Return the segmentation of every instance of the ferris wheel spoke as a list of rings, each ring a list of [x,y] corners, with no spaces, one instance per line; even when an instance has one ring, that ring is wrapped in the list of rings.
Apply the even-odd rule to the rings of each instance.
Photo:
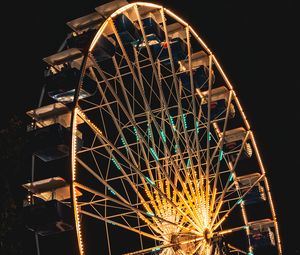
[[[115,35],[124,55],[128,65],[132,73],[134,79],[139,88],[141,87],[141,86],[137,78],[130,61],[128,57],[125,49],[116,29],[112,20],[110,20],[110,23]],[[151,116],[155,127],[158,132],[159,132],[159,126],[154,117],[150,108],[149,109],[149,104],[143,93],[141,94],[145,103],[146,109],[152,116]],[[198,221],[197,217],[191,209],[189,204],[186,202],[181,193],[179,193],[179,195],[190,213],[195,221]],[[186,185],[182,179],[180,175],[177,176],[181,183],[183,188],[184,193],[186,194],[189,200],[189,193],[188,193],[186,188],[185,187]],[[178,148],[182,163],[184,164],[184,162],[180,148]],[[169,150],[165,144],[164,146],[168,154],[171,155],[170,151]],[[170,159],[175,168],[176,164],[173,160],[171,156]],[[164,96],[163,95],[162,90],[160,93],[162,97],[162,101],[163,99],[165,104]],[[172,185],[174,190],[176,190],[176,186],[175,188],[174,185]],[[160,86],[157,87],[161,90]],[[172,184],[173,183],[171,181],[170,184]],[[194,222],[192,223],[196,226]],[[155,74],[155,70],[154,68],[154,72]],[[167,176],[169,175],[164,174]],[[147,46],[147,41],[146,44]],[[173,130],[172,131],[174,134]]]
[[[224,123],[222,135],[220,138],[220,143],[216,148],[213,154],[216,152],[219,147],[219,159],[217,162],[216,172],[215,174],[213,186],[212,191],[211,202],[210,207],[210,211],[212,212],[215,201],[217,190],[217,183],[219,179],[220,171],[220,166],[221,162],[220,153],[223,153],[223,148],[226,132],[228,120],[229,118],[230,106],[232,98],[232,91],[230,91],[229,96],[228,103],[226,111],[226,115]]]
[[[145,185],[145,187],[147,183],[153,188],[163,197],[185,218],[197,229],[199,228],[197,224],[194,222],[195,218],[191,219],[188,215],[169,199],[153,182],[149,181],[149,179],[124,156],[111,142],[104,137],[102,133],[82,112],[78,110],[78,114],[93,130],[96,134],[100,141],[104,144],[106,144],[110,146],[105,146],[105,148],[110,154],[114,151],[138,174]],[[172,185],[173,190],[177,191],[178,195],[181,199],[181,202],[185,204],[186,208],[190,213],[192,210],[185,200],[183,196],[174,185],[171,180],[169,180],[171,185]],[[121,170],[124,176],[127,176],[125,172],[120,165],[121,164],[118,164],[120,169],[118,170]],[[133,183],[128,179],[129,183],[131,184],[133,189],[136,190],[134,183]],[[144,199],[142,195],[140,195],[140,199],[144,202]],[[151,210],[152,209],[148,208],[147,209],[151,211]],[[140,193],[136,191],[137,195],[138,194]],[[145,205],[147,205],[146,202]],[[111,149],[108,148],[110,147]]]
[[[264,179],[264,175],[263,174],[246,190],[243,194],[234,204],[226,213],[226,214],[222,216],[220,220],[214,225],[213,230],[213,231],[219,227],[220,225],[229,215],[236,207],[236,206],[241,204],[243,201],[243,199],[253,188],[263,177]]]
[[[108,86],[110,90],[114,95],[119,104],[124,112],[128,117],[128,119],[133,123],[131,124],[135,125],[134,115],[130,107],[126,93],[127,92],[124,92],[125,88],[122,78],[116,66],[116,62],[114,59],[114,63],[117,70],[117,72],[120,78],[121,84],[122,85],[121,87],[123,90],[124,95],[126,99],[128,110],[129,108],[130,113],[127,112],[121,101],[116,95],[110,84],[105,78],[99,67],[97,67],[98,72],[99,72],[105,81]],[[130,146],[127,146],[130,152],[131,158],[135,165],[137,166],[137,163],[134,158],[131,151]],[[122,133],[122,129],[121,127],[117,128],[120,129],[117,131],[121,132],[123,140],[126,142],[124,134]],[[115,122],[116,117],[113,113],[112,116]],[[102,91],[101,93],[103,96],[104,97],[105,97],[101,88],[98,89]],[[155,180],[151,178],[153,182]],[[136,128],[136,126],[133,127]],[[128,145],[127,142],[126,144]],[[129,115],[130,114],[132,115]],[[145,154],[144,155],[145,157]]]
[[[156,68],[154,65],[153,61],[147,40],[145,40],[145,42],[153,69],[157,82],[159,83],[157,76]],[[189,195],[186,189],[185,188],[185,184],[184,182],[178,174],[177,176],[175,171],[176,179],[179,179],[180,182],[183,187],[186,194],[189,198]],[[160,86],[158,86],[160,91],[161,98],[163,101],[163,105],[167,105],[166,104],[163,93],[161,90]],[[155,118],[152,117],[152,119],[154,123],[154,125],[157,131],[159,131],[159,128],[157,122],[156,123]],[[180,147],[179,150],[180,157],[183,164],[185,166],[183,159],[182,152],[181,154]],[[178,145],[178,140],[176,140],[176,135],[172,129],[171,129],[175,138],[177,147],[179,147],[179,143]],[[167,154],[172,155],[167,147],[168,146],[164,146],[165,149]],[[172,163],[173,166],[176,166],[176,164],[172,159],[172,157],[170,157],[170,159]],[[166,111],[169,116],[170,119],[171,117],[169,113],[166,107]],[[143,99],[147,102],[144,104],[149,105],[146,99]],[[174,190],[176,190],[177,189],[172,185]],[[193,213],[189,208],[190,213],[193,214]],[[189,207],[187,204],[185,205],[188,207]],[[126,54],[126,52],[123,53]],[[129,63],[128,63],[129,65],[131,64]],[[183,200],[184,202],[186,201],[184,200]],[[177,170],[178,172],[178,169]],[[195,218],[195,215],[194,216]]]
[[[127,106],[128,109],[132,117],[134,122],[136,122],[134,115],[134,109],[132,109],[128,99],[127,95],[125,91],[125,87],[122,78],[118,72],[122,86],[120,87],[122,88],[125,99]],[[161,206],[161,200],[157,195],[155,200],[154,198],[148,190],[148,193],[147,193],[151,201],[156,201],[159,206]],[[150,171],[151,167],[148,160],[146,160],[146,163],[148,170],[149,175],[151,180],[154,182],[154,178],[151,169]],[[143,158],[147,158],[147,156],[142,140],[139,139],[141,149],[143,156]],[[154,205],[155,205],[156,212],[160,215],[161,214],[159,209],[157,207],[155,202],[151,203]],[[141,73],[142,72],[138,72],[139,74],[140,82],[143,87],[143,81],[141,77]],[[161,187],[162,185],[161,178],[158,178],[159,185],[157,186]],[[147,122],[150,123],[150,117],[148,113],[147,114]],[[138,136],[141,136],[137,130],[137,129],[138,128],[134,127],[136,131]],[[139,63],[138,61],[136,63],[139,71],[140,69],[138,65]],[[153,138],[152,139],[152,144],[155,144]],[[136,55],[136,49],[134,49],[135,57]],[[160,175],[160,171],[157,171],[159,175]]]
[[[135,5],[135,11],[138,18],[138,20],[144,40],[149,58],[152,67],[153,73],[155,77],[159,91],[161,100],[161,104],[164,109],[169,117],[170,118],[172,118],[168,110],[167,105],[168,105],[165,98],[164,94],[161,88],[161,83],[158,74],[156,66],[155,66],[153,58],[149,45],[140,17],[137,7]],[[173,129],[171,129],[178,149],[183,166],[185,166],[182,154],[181,152],[176,134]],[[164,146],[165,151],[169,156],[172,161],[171,154],[168,147]],[[154,125],[158,132],[160,131],[160,130],[157,123],[156,124],[155,118],[152,118],[154,122]],[[146,99],[144,104],[149,105],[149,104]],[[179,178],[181,182],[182,185],[184,185],[184,182]],[[172,59],[170,56],[171,60],[171,65],[173,65],[173,64]],[[175,166],[174,162],[171,163]],[[173,70],[174,72],[174,65],[172,70]],[[166,34],[166,29],[165,32]]]
[[[119,106],[120,106],[123,111],[123,112],[127,117],[133,126],[136,131],[137,131],[136,122],[134,118],[134,114],[130,106],[130,104],[127,95],[125,91],[125,87],[123,82],[122,77],[119,72],[118,68],[117,68],[115,59],[113,59],[113,61],[117,70],[117,73],[119,76],[121,84],[121,87],[123,91],[124,96],[126,100],[127,107],[129,111],[130,112],[127,111],[125,107],[121,102],[122,102],[113,89],[110,84],[105,78],[105,77],[101,75],[105,80],[105,81],[111,92],[114,96],[117,101]],[[132,155],[131,149],[130,151],[132,160],[136,163],[134,164],[137,165],[137,163]],[[97,66],[97,70],[101,73],[101,69],[98,67]],[[138,134],[138,138],[139,137],[142,135]],[[103,91],[102,91],[103,98],[104,96]],[[114,119],[117,117],[113,115]],[[119,130],[121,130],[121,127],[119,127]],[[123,138],[125,139],[125,137],[123,134]],[[130,149],[130,146],[126,146],[129,148]],[[102,90],[102,89],[100,87],[100,90]],[[153,178],[152,181],[154,181]]]
[[[139,230],[136,229],[120,223],[112,220],[110,220],[97,214],[92,213],[84,210],[80,210],[80,214],[81,213],[90,217],[101,220],[102,221],[106,222],[112,225],[117,226],[124,229],[131,231],[144,236],[153,239],[151,240],[163,241],[161,242],[165,241],[162,237],[156,236],[147,232],[146,232]]]
[[[128,253],[122,254],[125,255],[140,255],[145,254],[152,253],[156,251],[162,251],[162,252],[167,249],[169,250],[171,248],[179,247],[182,245],[198,242],[197,247],[196,245],[197,251],[203,244],[203,243],[204,237],[200,237],[202,236],[189,240],[186,240],[174,243],[163,244],[161,245],[155,246],[141,250],[136,251]],[[188,253],[192,255],[196,253],[194,252],[192,253]]]
[[[108,224],[109,223],[105,222],[105,232],[107,241],[108,253],[110,255],[112,254],[111,249],[111,243],[110,239],[109,230]],[[105,212],[106,214],[106,209]]]
[[[228,247],[232,250],[229,252],[238,252],[239,255],[239,253],[242,254],[247,254],[245,255],[250,254],[248,252],[234,246],[230,244],[228,244]]]
[[[123,254],[121,255],[140,255],[147,254],[155,252],[159,252],[161,251],[162,253],[160,254],[164,254],[163,252],[166,251],[166,249],[169,249],[173,246],[170,244],[166,244],[168,245],[161,245],[155,246],[148,248],[140,250],[138,250],[136,251]]]
[[[205,180],[206,204],[206,206],[209,206],[210,188],[209,173],[210,167],[209,169],[210,157],[210,138],[211,132],[210,134],[211,116],[211,100],[212,80],[212,57],[213,56],[209,55],[209,72],[208,85],[208,89],[207,104],[208,110],[206,137],[206,149],[207,147],[206,160],[205,178],[206,182]]]
[[[218,151],[221,152],[225,141],[225,135],[227,127],[228,120],[229,118],[230,108],[230,104],[232,100],[232,91],[230,91],[229,94],[228,104],[226,110],[226,114],[223,127],[223,132],[221,133],[217,124],[218,123],[213,123],[213,126],[218,136],[219,140],[219,141],[213,152],[210,162],[211,165],[213,160],[213,159]],[[219,159],[218,164],[219,166],[220,161]]]
[[[142,145],[143,154],[144,152],[144,156],[146,159],[146,156],[144,151],[144,147]],[[120,102],[120,101],[116,95],[115,96],[117,101]],[[121,128],[119,128],[119,132],[122,134]],[[101,87],[99,88],[100,92],[102,90]],[[129,103],[127,103],[127,106],[130,107]],[[154,181],[153,177],[151,176],[152,181]],[[148,164],[148,169],[150,169],[150,167]],[[122,108],[125,109],[124,105]],[[151,200],[154,201],[153,197]],[[133,116],[133,113],[130,114]],[[155,211],[159,212],[158,210]],[[101,72],[101,70],[98,71]],[[109,86],[110,88],[112,87],[110,86]],[[113,91],[112,88],[111,91]],[[102,95],[104,94],[102,93],[101,93]],[[111,114],[113,115],[112,112]],[[134,122],[133,120],[132,122]],[[146,162],[148,162],[147,160]],[[132,113],[132,110],[131,111]]]
[[[119,199],[124,202],[127,202],[127,200],[123,197],[111,186],[102,178],[96,173],[93,170],[93,169],[88,166],[88,165],[78,158],[75,160],[94,177],[108,189],[114,192]]]
[[[182,101],[179,94],[180,94],[180,87],[178,83],[178,80],[176,76],[176,71],[174,66],[174,62],[171,49],[170,46],[169,37],[166,25],[164,12],[163,8],[160,10],[163,23],[163,26],[169,55],[171,66],[173,78],[173,82],[175,85],[175,90],[176,94],[179,113],[182,118],[180,118],[183,129],[185,144],[186,148],[185,148],[188,154],[188,159],[191,165],[192,172],[193,176],[193,182],[191,182],[191,181],[188,174],[186,174],[186,178],[188,183],[190,187],[191,193],[194,193],[196,189],[198,191],[196,184],[196,178],[194,170],[194,163],[193,159],[191,155],[191,151],[189,137],[187,133],[187,129],[185,115],[186,113],[183,112],[182,103]],[[185,163],[183,163],[184,171],[188,173],[187,168]],[[198,197],[200,196],[198,192],[197,193]],[[192,184],[192,183],[194,183],[194,188]],[[181,150],[180,147],[179,150]]]
[[[192,255],[197,254],[202,254],[201,247],[203,249],[205,246],[205,241],[203,242],[199,242],[195,248],[188,254]],[[200,251],[200,253],[197,252]]]
[[[99,86],[99,82],[97,82],[98,88],[104,100],[107,105],[108,110],[117,129],[120,134],[123,141],[125,141],[126,144],[128,144],[126,140],[126,138],[124,134],[123,133],[122,128],[119,124],[117,120],[118,119],[115,115],[113,111],[108,103],[108,100],[107,100],[103,91],[100,85]],[[130,146],[127,146],[129,155],[131,159],[135,166],[137,166],[137,163],[134,157],[130,148]],[[100,68],[97,68],[97,69],[102,77],[107,82],[106,78]],[[94,76],[96,80],[96,77],[92,70],[93,77]]]
[[[193,230],[177,223],[160,217],[148,212],[149,211],[143,211],[132,205],[127,201],[121,201],[114,198],[105,194],[90,188],[82,184],[75,182],[75,186],[80,188],[96,196],[102,197],[106,201],[110,201],[120,206],[123,206],[120,208],[124,208],[129,209],[133,212],[134,212],[149,226],[159,233],[162,234],[162,232],[158,230],[157,225],[156,227],[155,222],[163,222],[192,233],[200,235],[199,234],[199,232]],[[97,205],[97,201],[88,203],[90,205]],[[147,218],[149,218],[149,217],[154,219],[154,222],[150,222]],[[117,216],[110,216],[112,217],[107,217],[107,219],[109,219]],[[80,206],[83,207],[83,205]]]
[[[199,121],[201,120],[202,113],[202,109],[199,105],[199,110],[197,118],[198,121],[196,122],[195,131],[196,133],[194,138],[194,142],[193,144],[197,146],[198,161],[198,169],[200,182],[201,183],[200,188],[201,186],[203,196],[205,196],[204,184],[203,183],[205,176],[205,165],[202,166],[202,162],[205,161],[206,163],[206,160],[203,160],[206,156],[204,152],[206,152],[206,148],[202,147],[199,141],[201,141],[204,139],[205,133],[204,131],[200,137],[200,127],[199,125],[203,122]],[[206,124],[201,124],[206,127]],[[202,178],[200,178],[201,175]]]
[[[132,182],[132,181],[128,176],[121,165],[119,164],[115,161],[118,165],[119,169],[122,173],[125,178],[139,197],[146,207],[147,210],[151,211],[151,210],[147,205],[143,197],[140,193],[136,187],[136,184]],[[81,114],[81,118],[85,119],[86,122],[89,123],[90,127],[93,128],[100,141],[104,144],[108,144],[115,150],[117,150],[112,143],[111,144],[108,140],[104,142],[103,139],[104,138],[101,132],[87,119],[86,119],[85,115]],[[102,179],[89,167],[82,161],[78,158],[77,157],[77,161],[79,161],[81,165],[82,165],[95,177],[103,184],[108,188],[116,192],[113,188],[109,186],[107,182]],[[106,149],[110,156],[114,152],[106,146],[105,147],[105,151]],[[135,168],[135,166],[131,164],[131,162],[127,160],[127,164],[128,162],[131,167]],[[147,186],[146,182],[142,179],[144,186]],[[118,151],[120,153],[117,153],[123,157],[125,156]],[[125,198],[122,199],[125,200]]]
[[[222,191],[221,195],[219,196],[218,203],[216,203],[216,206],[212,216],[211,226],[213,226],[214,223],[217,218],[218,215],[223,204],[223,202],[224,198],[228,191],[231,186],[230,183],[234,176],[235,171],[237,164],[238,161],[241,155],[246,142],[250,133],[250,131],[249,130],[246,134],[241,146],[238,152],[237,158],[234,165],[232,167],[230,163],[229,165],[231,174],[227,179],[225,186]]]
[[[188,51],[188,55],[189,75],[191,86],[192,104],[193,118],[195,131],[194,129],[194,141],[196,141],[196,152],[198,160],[197,159],[198,163],[197,166],[198,170],[199,180],[202,180],[202,172],[203,170],[201,164],[200,147],[198,133],[198,124],[199,122],[197,118],[196,107],[196,100],[195,95],[196,97],[196,92],[193,78],[192,65],[192,61],[191,57],[192,55],[190,37],[190,27],[186,26],[187,45]],[[204,192],[203,189],[202,184],[200,184],[200,193],[203,197]],[[201,107],[198,106],[199,112],[200,115],[201,113]]]
[[[140,66],[139,64],[137,51],[134,47],[134,53],[135,61],[137,68],[138,75],[140,84],[142,90],[144,87],[144,81]],[[151,117],[149,112],[147,111],[146,110],[147,120],[147,124],[148,126],[147,131],[149,128],[150,132],[151,133],[152,133],[152,129],[151,125],[148,124],[151,123]],[[144,158],[147,158],[146,153],[144,147],[141,142],[141,146]],[[159,186],[162,187],[163,185],[161,178],[158,178]],[[155,144],[153,136],[150,135],[150,140],[151,140],[153,145]],[[126,100],[128,107],[131,111],[132,112],[130,105],[128,102],[127,98]],[[150,169],[151,168],[148,161],[146,161],[147,163],[148,169]],[[161,171],[157,171],[158,175],[160,176]],[[151,92],[152,90],[152,86],[149,85]],[[155,150],[155,146],[151,147]],[[147,134],[148,135],[148,139],[149,139],[149,135]],[[157,94],[156,97],[158,98]],[[146,80],[145,80],[146,82],[148,81]],[[143,93],[143,91],[140,92]],[[159,164],[158,166],[160,167]],[[152,173],[151,174],[152,176]]]
[[[219,230],[221,231],[213,232],[212,235],[213,237],[224,236],[229,235],[235,232],[243,231],[249,227],[246,225],[241,226],[232,228],[225,229]]]
[[[172,54],[172,52],[170,46],[169,37],[167,29],[165,19],[164,10],[162,7],[160,11],[161,14],[163,25],[166,40],[168,52],[170,60],[173,79],[173,83],[175,84],[175,91],[177,100],[177,104],[179,112],[181,124],[183,131],[184,135],[184,139],[186,148],[185,148],[188,154],[189,161],[192,167],[192,172],[194,173],[194,166],[193,159],[191,156],[191,151],[189,143],[189,138],[188,138],[185,116],[182,107],[182,103],[179,94],[180,89],[176,75],[176,71],[174,65],[174,60]],[[175,141],[178,146],[178,150],[180,154],[182,163],[183,165],[184,171],[188,173],[187,168],[182,156],[181,149],[179,145],[178,139],[175,138]],[[193,183],[189,180],[189,176],[187,173],[186,177],[191,193],[195,193],[196,186],[194,187],[190,184]],[[196,178],[194,174],[194,185],[196,184]],[[171,116],[169,112],[170,111],[167,111],[167,115]]]

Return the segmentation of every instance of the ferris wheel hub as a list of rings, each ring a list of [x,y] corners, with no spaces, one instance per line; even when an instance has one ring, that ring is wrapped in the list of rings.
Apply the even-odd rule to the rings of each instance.
[[[208,228],[206,228],[203,233],[204,238],[207,243],[210,243],[211,242],[212,234]]]

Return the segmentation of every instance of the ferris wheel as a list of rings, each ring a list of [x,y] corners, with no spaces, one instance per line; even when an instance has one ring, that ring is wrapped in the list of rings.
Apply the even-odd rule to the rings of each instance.
[[[48,94],[55,103],[51,105],[56,112],[56,122],[63,123],[69,120],[71,135],[71,200],[80,255],[93,253],[95,243],[103,254],[115,255],[122,254],[132,255],[145,254],[178,255],[256,254],[282,254],[278,225],[265,169],[250,126],[235,91],[216,58],[192,27],[171,11],[159,5],[144,2],[128,3],[124,1],[115,1],[95,8],[95,12],[67,23],[73,30],[57,53],[44,59],[49,65],[49,79],[56,84],[65,84],[58,89],[52,89]],[[67,108],[72,110],[66,119]]]

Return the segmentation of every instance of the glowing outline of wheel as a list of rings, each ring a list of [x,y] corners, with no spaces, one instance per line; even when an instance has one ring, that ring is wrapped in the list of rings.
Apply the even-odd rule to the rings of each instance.
[[[281,245],[278,228],[275,212],[267,179],[265,175],[265,170],[260,157],[252,131],[250,130],[250,126],[243,111],[238,99],[230,83],[215,57],[201,39],[191,27],[177,16],[173,13],[167,9],[161,6],[149,3],[136,2],[125,6],[116,11],[102,24],[95,37],[91,45],[89,51],[89,55],[93,50],[93,48],[107,27],[111,26],[114,31],[115,35],[120,47],[124,47],[120,40],[119,36],[115,29],[112,19],[121,13],[122,13],[131,9],[134,9],[138,18],[138,22],[141,24],[141,21],[139,15],[137,12],[139,6],[146,6],[151,8],[156,9],[161,11],[162,19],[164,20],[164,16],[165,14],[171,17],[185,27],[188,34],[194,37],[209,56],[209,69],[212,69],[212,63],[216,66],[217,70],[221,75],[229,90],[230,98],[229,100],[230,104],[233,97],[234,102],[238,109],[247,131],[247,134],[241,147],[242,149],[246,140],[250,138],[255,154],[257,158],[257,162],[260,168],[261,174],[261,179],[263,180],[267,193],[268,200],[270,207],[275,230],[278,253],[281,254]],[[217,225],[201,227],[197,224],[203,225],[204,221],[201,222],[196,216],[191,207],[193,207],[193,203],[190,201],[184,201],[189,199],[190,194],[188,189],[184,188],[185,196],[171,184],[173,182],[169,180],[169,185],[171,185],[173,189],[173,192],[177,192],[175,196],[176,201],[176,196],[182,199],[181,202],[185,205],[181,208],[177,208],[178,212],[183,218],[188,220],[189,224],[181,224],[177,221],[176,225],[179,225],[179,229],[191,230],[190,228],[191,224],[195,228],[191,231],[197,236],[198,234],[198,242],[195,249],[193,250],[192,254],[195,254],[200,251],[201,254],[209,254],[209,250],[213,247],[210,243],[209,238],[215,234],[214,231],[218,229],[218,227],[222,225],[223,220],[225,220],[231,211],[239,204],[243,213],[244,220],[247,219],[246,212],[243,205],[242,199],[245,195],[239,197],[235,202],[233,206],[229,206],[228,211],[221,218],[218,218]],[[87,191],[93,192],[93,190],[77,182],[77,176],[76,163],[79,159],[77,156],[79,152],[76,149],[77,117],[80,117],[89,128],[95,133],[95,138],[97,135],[99,139],[104,139],[107,144],[110,140],[106,140],[101,130],[91,121],[88,118],[78,107],[78,96],[80,88],[77,88],[77,95],[75,96],[76,106],[73,111],[72,126],[72,153],[71,157],[72,165],[72,189],[73,205],[75,217],[77,236],[81,255],[84,254],[84,249],[82,240],[82,236],[80,222],[80,212],[83,213],[84,211],[79,208],[79,203],[75,194],[76,192],[76,187],[79,188],[84,189]],[[149,211],[141,211],[139,207],[131,208],[135,214],[136,214],[146,222],[149,223],[159,222],[159,220],[164,220],[171,225],[175,223],[170,220],[162,219],[162,215],[157,215],[157,211],[161,213],[156,206],[163,201],[162,200],[166,201],[172,206],[173,196],[171,200],[171,197],[163,194],[162,193],[159,187],[158,188],[154,182],[158,180],[143,175],[143,171],[139,171],[139,169],[135,169],[135,165],[129,166],[136,170],[135,174],[140,177],[145,189],[151,190],[153,192],[155,191],[160,194],[159,199],[155,202],[151,203],[152,207],[146,206],[143,207]],[[140,253],[136,252],[128,253],[129,254],[143,254],[149,252],[157,251],[162,250],[161,254],[180,254],[176,252],[170,253],[174,249],[169,247],[175,247],[175,243],[170,243],[170,240],[166,241],[164,238],[163,244],[155,246],[150,248],[146,248]],[[160,158],[155,150],[160,148],[150,147],[145,145],[148,150],[148,156],[153,158],[159,166]],[[210,195],[210,185],[204,185],[204,183],[212,183],[209,181],[209,177],[211,169],[207,168],[208,170],[203,173],[205,180],[203,184],[204,186],[201,192],[205,193],[207,190]],[[177,117],[176,129],[181,127],[182,130],[185,136],[188,129],[184,127],[183,118],[178,121],[179,117]],[[211,82],[212,84],[211,72],[210,71],[209,80],[209,90],[207,98],[207,104],[210,105],[211,95]],[[123,166],[124,162],[122,162],[122,166],[116,158],[113,155],[110,159],[114,161],[115,167],[122,171]],[[168,52],[170,56],[170,60],[172,69],[174,70],[174,65],[172,61],[172,52],[169,46],[168,36],[166,35],[167,44]],[[134,132],[136,133],[137,139],[144,139],[146,138],[142,135],[142,131],[135,128],[139,127],[134,125]],[[191,243],[191,239],[183,240],[177,239],[176,245],[180,247],[177,250],[184,249],[184,244],[178,244],[181,242],[188,241],[185,243]],[[106,182],[106,191],[109,190],[116,195],[117,192],[117,197],[121,198],[121,195]],[[207,125],[207,143],[209,149],[211,137],[210,125]],[[126,227],[116,221],[109,220],[102,218],[106,223],[107,228],[107,223],[111,223],[116,224],[122,227]],[[190,40],[188,35],[187,38],[187,42],[189,50],[189,69],[191,69],[191,61],[190,57],[191,53],[189,45]],[[114,144],[110,144],[110,152],[111,154],[118,149]],[[123,199],[123,204],[121,201],[113,202],[128,208],[131,205],[127,205]],[[148,232],[143,232],[143,235],[153,238],[155,237],[152,230],[152,234],[146,233]],[[84,70],[88,59],[88,55],[86,55],[82,65]],[[169,115],[168,125],[174,128],[174,124],[170,119],[172,115]],[[162,142],[161,146],[166,147],[163,140],[169,138],[164,138],[162,134],[159,138]],[[111,198],[107,198],[107,194],[97,193],[98,196],[106,197],[106,199],[113,201]],[[212,197],[204,195],[206,203],[210,203],[209,202]],[[222,159],[225,155],[221,149],[218,156]],[[196,189],[192,191],[195,186],[191,185],[190,190],[191,194],[193,192],[195,196]],[[228,119],[229,107],[227,107],[226,112],[226,122]],[[137,84],[142,81],[143,79],[135,77]],[[232,177],[227,177],[235,180],[232,181],[237,185],[237,183],[235,179],[235,175],[232,175]],[[157,224],[157,230],[153,226],[154,231],[161,231],[162,227],[159,228]],[[147,49],[148,55],[150,50],[148,43],[145,43]],[[163,21],[163,30],[166,31],[166,26],[165,21]],[[125,140],[125,147],[127,146],[130,151],[132,150]],[[152,112],[151,118],[154,118],[150,121],[156,122]],[[221,232],[225,235],[228,231],[223,229]],[[144,38],[145,36],[142,26],[141,26],[141,30]],[[164,174],[163,169],[160,165],[161,174]],[[189,160],[190,158],[192,163],[194,158],[189,155]],[[188,166],[183,164],[183,168],[186,170]],[[220,207],[218,210],[223,206],[223,202],[219,203]],[[217,217],[216,213],[213,217],[215,222]],[[249,255],[252,251],[252,248],[249,246]],[[185,180],[191,178],[186,175],[185,174]],[[195,178],[194,180],[194,185],[199,179]],[[193,76],[190,70],[187,71],[190,73],[190,78]],[[194,93],[194,97],[199,97],[202,95],[197,95]],[[239,158],[241,154],[241,150],[240,150],[237,158]],[[194,87],[192,79],[191,80],[191,87]],[[210,160],[210,153],[207,153],[207,156]],[[208,113],[210,113],[210,106],[208,106]],[[217,201],[216,194],[213,200]],[[245,231],[247,232],[250,228],[248,226]],[[153,198],[151,193],[147,196]],[[207,122],[210,123],[210,118],[209,116]],[[174,83],[176,83],[176,78],[172,77],[174,78]],[[159,129],[156,124],[157,133]],[[144,197],[138,192],[142,199]],[[209,210],[210,206],[208,207],[204,210]],[[128,66],[129,65],[128,59],[126,59]],[[180,157],[184,158],[181,153],[180,153]],[[107,80],[103,79],[105,84]],[[215,124],[214,126],[215,130],[217,127]],[[223,142],[221,142],[221,147],[223,146]],[[185,185],[181,182],[182,187]],[[103,132],[107,135],[107,131]],[[176,207],[174,203],[172,207]],[[152,221],[147,218],[154,219]],[[194,132],[197,129],[197,128],[194,128]],[[126,162],[126,159],[121,159]],[[184,209],[188,211],[188,214],[185,210],[181,210]],[[162,237],[157,239],[162,240]],[[124,49],[122,49],[123,53],[124,55]],[[149,57],[150,61],[151,63],[151,57]],[[84,213],[89,214],[88,211]],[[204,214],[203,210],[201,214]],[[132,72],[133,69],[129,70]],[[227,129],[225,127],[224,131]],[[102,180],[102,182],[107,180]],[[194,89],[195,93],[195,88],[191,88]],[[219,155],[222,153],[222,156]],[[99,175],[97,178],[99,179]],[[158,185],[162,185],[161,183]],[[91,215],[91,213],[90,216],[95,217]],[[212,138],[216,139],[215,137]]]

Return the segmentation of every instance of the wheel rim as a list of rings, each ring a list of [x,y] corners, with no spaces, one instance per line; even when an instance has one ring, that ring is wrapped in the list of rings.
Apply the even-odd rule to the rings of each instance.
[[[92,218],[97,220],[99,234],[105,235],[99,243],[104,254],[149,254],[154,253],[167,255],[178,254],[222,254],[221,250],[225,248],[237,254],[251,254],[254,250],[252,235],[257,226],[264,226],[273,230],[278,254],[282,254],[274,206],[264,168],[252,131],[236,95],[230,83],[215,57],[201,39],[190,26],[170,11],[160,6],[147,3],[134,3],[121,8],[110,16],[102,25],[96,35],[86,56],[86,62],[83,66],[83,77],[88,76],[97,82],[95,93],[90,97],[77,100],[73,115],[72,134],[72,185],[74,212],[79,245],[81,254],[91,253],[88,233],[91,228],[87,219]],[[143,11],[146,7],[161,20],[161,28],[164,33],[164,37],[157,51],[155,42],[145,40],[147,32],[143,27]],[[116,19],[125,13],[140,27],[140,40],[133,40],[128,46],[124,41],[127,37],[121,34],[116,25]],[[171,37],[166,31],[170,21],[177,21],[186,35],[181,34],[186,50],[186,57],[177,56],[179,49],[173,51]],[[97,45],[104,38],[113,37],[116,51],[111,59],[99,59]],[[263,217],[253,212],[248,200],[251,193],[257,187],[264,189],[265,201],[260,203]],[[194,65],[193,53],[200,51],[205,53],[198,63],[205,64],[208,77],[202,84],[198,84],[200,78],[193,71],[200,66]],[[117,238],[128,233],[129,240],[136,240],[134,246],[126,244],[122,247]],[[240,143],[230,142],[230,135],[242,136]],[[217,111],[219,102],[221,97],[225,104],[223,111]],[[78,133],[82,134],[83,145],[78,147]],[[77,94],[87,88],[84,79]],[[75,193],[79,189],[83,195],[77,197]],[[231,133],[235,128],[244,128],[238,132]],[[226,238],[226,246],[221,245]],[[270,222],[258,220],[270,219]]]

